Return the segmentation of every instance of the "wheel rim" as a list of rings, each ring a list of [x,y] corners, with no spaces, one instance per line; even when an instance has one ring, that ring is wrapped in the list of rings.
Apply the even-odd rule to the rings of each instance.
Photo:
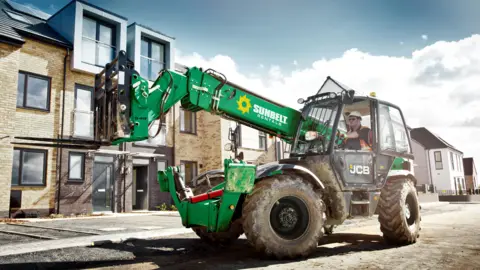
[[[405,203],[405,207],[404,210],[406,219],[408,226],[411,226],[415,224],[417,220],[418,214],[418,208],[415,207],[416,205],[413,195],[409,194],[406,199]]]
[[[303,235],[308,227],[309,223],[309,215],[308,210],[305,203],[301,199],[291,196],[287,196],[289,197],[284,197],[277,201],[273,206],[270,213],[270,223],[272,228],[280,237],[285,239],[290,240],[296,239]]]

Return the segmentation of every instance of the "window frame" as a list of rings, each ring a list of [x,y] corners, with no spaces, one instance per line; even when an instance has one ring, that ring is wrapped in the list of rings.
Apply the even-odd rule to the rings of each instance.
[[[141,66],[142,68],[141,64],[142,58],[155,62],[161,65],[165,68],[166,64],[165,58],[166,58],[167,49],[167,45],[165,43],[158,41],[158,40],[145,35],[141,35],[140,42],[140,73],[142,73]],[[152,58],[152,44],[154,43],[160,45],[162,48],[164,61],[163,62],[157,61],[158,60]],[[142,54],[142,44],[143,40],[147,42],[147,55]],[[151,62],[149,62],[147,74],[148,74],[147,79],[151,81],[155,81],[156,77],[152,78],[148,77],[150,75],[151,71]]]
[[[434,151],[434,161],[435,169],[438,170],[443,170],[443,159],[442,152],[438,150],[436,151]],[[440,157],[438,161],[437,159],[437,156],[435,155],[438,153]],[[437,164],[440,163],[440,167],[437,167]]]
[[[72,133],[72,137],[77,138],[83,138],[92,139],[95,135],[95,124],[94,119],[91,120],[93,120],[91,128],[92,130],[92,136],[88,136],[86,137],[81,135],[77,135],[75,132],[75,126],[77,119],[75,116],[76,112],[85,113],[88,111],[78,110],[77,107],[77,99],[78,89],[80,88],[83,90],[87,90],[91,92],[91,99],[90,101],[92,117],[93,117],[94,107],[94,87],[93,87],[86,85],[75,83],[74,88],[74,99],[73,120],[73,127],[71,133]]]
[[[266,133],[259,130],[258,131],[259,145],[259,149],[261,150],[265,150],[266,152],[267,148],[267,137]],[[263,142],[263,146],[262,148],[261,142]]]
[[[14,187],[46,187],[47,183],[47,179],[48,157],[48,150],[44,149],[28,148],[16,147],[12,150],[14,151],[16,150],[20,151],[19,159],[18,182],[17,184],[13,184],[11,179],[11,186]],[[23,161],[23,154],[24,152],[28,152],[39,153],[43,154],[43,168],[42,183],[40,184],[22,184]],[[12,151],[12,153],[12,179],[13,177],[13,169],[14,155]]]
[[[190,183],[184,177],[184,184],[187,186],[189,184],[192,183],[193,178],[194,178],[199,175],[198,164],[198,162],[197,161],[187,160],[180,160],[180,168],[182,168],[182,165],[188,164],[192,164],[195,171],[195,172],[193,176],[191,180],[190,178]],[[182,171],[182,172],[185,176],[185,172]]]
[[[179,129],[180,133],[186,134],[197,135],[197,117],[196,112],[194,112],[187,110],[182,107],[180,107],[179,124]],[[193,114],[192,115],[192,121],[190,125],[193,130],[193,131],[182,129],[182,124],[185,118],[185,112]],[[185,124],[184,122],[184,126],[188,126]]]
[[[86,153],[84,152],[69,151],[68,156],[68,176],[67,180],[68,182],[81,183],[85,182],[85,173],[86,157]],[[70,172],[71,174],[71,159],[72,155],[79,156],[82,158],[80,166],[80,170],[81,177],[79,178],[72,178]]]
[[[51,84],[52,78],[49,76],[43,75],[26,71],[22,70],[19,70],[17,80],[17,90],[16,94],[18,100],[18,90],[20,78],[19,78],[20,73],[24,75],[24,85],[22,90],[23,92],[23,100],[21,105],[16,104],[16,108],[17,108],[40,111],[46,112],[50,112],[51,106],[51,94],[52,82]],[[47,81],[48,85],[47,90],[47,97],[46,95],[47,101],[46,108],[31,107],[26,104],[28,99],[27,95],[28,91],[28,78],[31,77],[38,79]]]
[[[84,60],[84,56],[82,55],[81,62],[85,64],[92,65],[98,67],[104,68],[104,66],[98,64],[99,56],[98,44],[112,48],[114,51],[114,57],[117,52],[117,36],[116,29],[117,31],[117,26],[113,24],[100,19],[95,17],[88,14],[83,14],[82,19],[82,30],[81,37],[82,47],[84,44],[84,38],[90,41],[95,42],[95,63],[91,63]],[[84,35],[83,25],[85,18],[86,18],[95,22],[95,39],[93,39]],[[111,28],[112,32],[111,41],[111,45],[100,41],[100,26],[105,26],[103,27]]]

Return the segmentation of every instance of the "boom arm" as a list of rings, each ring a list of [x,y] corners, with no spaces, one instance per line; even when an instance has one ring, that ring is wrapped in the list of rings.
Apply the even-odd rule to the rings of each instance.
[[[162,70],[154,83],[149,88],[149,82],[138,74],[135,70],[127,68],[125,54],[123,50],[112,63],[107,65],[106,69],[97,76],[95,89],[96,95],[95,105],[96,113],[96,140],[108,141],[112,144],[144,140],[149,137],[149,127],[155,119],[164,120],[163,115],[169,111],[177,102],[181,102],[182,107],[193,112],[204,110],[225,118],[230,119],[288,141],[293,140],[302,114],[293,108],[286,107],[266,98],[262,97],[228,81],[224,75],[209,69],[205,71],[197,67],[189,68],[184,74],[170,70]],[[120,75],[116,80],[113,75]]]

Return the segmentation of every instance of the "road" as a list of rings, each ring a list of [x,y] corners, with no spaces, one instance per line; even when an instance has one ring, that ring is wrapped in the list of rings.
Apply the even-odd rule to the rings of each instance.
[[[263,258],[252,252],[243,236],[235,245],[229,248],[212,247],[203,243],[193,234],[176,235],[154,240],[135,240],[122,244],[109,244],[99,247],[72,248],[12,256],[0,257],[0,268],[25,269],[35,265],[39,269],[52,267],[60,269],[77,268],[110,269],[272,269],[280,270],[293,269],[459,269],[480,269],[480,204],[453,204],[437,209],[423,211],[421,236],[417,244],[403,247],[391,247],[383,243],[376,220],[355,221],[336,230],[333,235],[325,237],[314,254],[308,260],[280,261]]]

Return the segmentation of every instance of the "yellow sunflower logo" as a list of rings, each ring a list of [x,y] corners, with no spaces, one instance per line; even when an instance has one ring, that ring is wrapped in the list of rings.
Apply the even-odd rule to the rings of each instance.
[[[251,107],[250,100],[244,95],[239,98],[239,100],[237,100],[238,108],[242,113],[243,114],[248,113]]]

